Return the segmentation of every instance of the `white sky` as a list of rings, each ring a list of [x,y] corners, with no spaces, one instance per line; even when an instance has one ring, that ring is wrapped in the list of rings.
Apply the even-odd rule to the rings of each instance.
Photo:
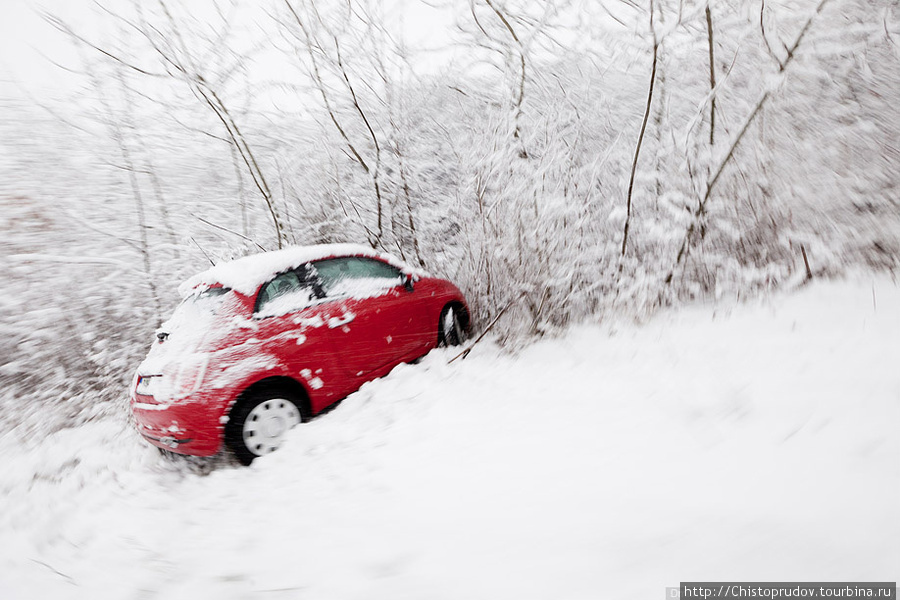
[[[81,80],[78,76],[67,72],[53,63],[78,70],[80,62],[73,46],[65,36],[42,18],[40,14],[46,12],[57,16],[88,37],[102,41],[102,23],[108,22],[109,16],[103,13],[94,0],[0,0],[0,97],[21,96],[23,91],[38,98],[46,98],[66,95],[77,89]],[[398,14],[402,14],[407,43],[413,46],[435,47],[447,43],[450,25],[445,15],[419,0],[397,0]],[[265,0],[250,0],[248,5],[267,6]],[[107,5],[115,7],[115,2],[110,0]]]
[[[53,95],[60,91],[73,89],[79,83],[76,77],[53,65],[54,61],[69,67],[76,67],[78,63],[71,46],[65,36],[39,16],[44,11],[54,14],[75,26],[90,32],[96,30],[96,10],[92,0],[0,0],[0,83],[0,95],[18,94],[20,85],[36,96]]]

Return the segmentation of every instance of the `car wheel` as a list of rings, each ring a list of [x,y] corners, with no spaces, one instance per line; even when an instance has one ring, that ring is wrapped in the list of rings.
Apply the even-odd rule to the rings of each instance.
[[[178,455],[171,451],[160,447],[156,447],[160,455],[165,459],[171,461],[175,460]]]
[[[439,321],[439,333],[438,340],[439,346],[455,346],[461,344],[465,338],[465,331],[458,308],[453,305],[446,305],[442,311]]]
[[[272,452],[280,447],[288,430],[301,423],[302,417],[298,402],[288,393],[280,391],[269,391],[252,394],[235,406],[226,425],[225,438],[226,445],[244,465],[249,465],[255,458]]]

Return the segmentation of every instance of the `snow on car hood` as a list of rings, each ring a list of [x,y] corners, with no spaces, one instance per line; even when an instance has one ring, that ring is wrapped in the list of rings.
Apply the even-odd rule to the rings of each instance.
[[[265,282],[278,274],[312,261],[343,255],[379,258],[406,272],[422,277],[429,276],[424,271],[414,268],[391,255],[374,250],[369,247],[357,244],[344,243],[289,247],[284,249],[252,255],[219,264],[190,278],[178,288],[182,296],[187,296],[194,289],[218,284],[235,290],[244,295],[251,295]]]

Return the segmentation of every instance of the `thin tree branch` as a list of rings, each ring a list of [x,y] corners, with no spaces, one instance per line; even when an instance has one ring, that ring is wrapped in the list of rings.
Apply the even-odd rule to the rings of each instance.
[[[191,213],[193,217],[205,224],[217,229],[230,233],[254,244],[263,252],[267,252],[270,251],[251,238],[247,236],[220,225],[211,222],[195,214]]]
[[[708,36],[709,62],[710,86],[711,93],[710,124],[710,134],[709,138],[710,146],[714,146],[715,123],[716,109],[716,100],[714,92],[716,87],[714,51],[713,26],[711,11],[708,3],[705,10]]]
[[[650,28],[653,36],[652,63],[650,79],[645,110],[639,136],[634,154],[627,193],[626,210],[626,217],[623,230],[623,238],[620,256],[624,257],[626,253],[629,233],[632,209],[632,200],[634,183],[638,161],[650,113],[657,70],[659,42],[654,27],[654,17],[653,0],[650,4]]]
[[[514,41],[519,55],[520,63],[520,73],[518,93],[515,103],[515,109],[513,137],[520,142],[519,154],[521,158],[527,158],[528,154],[521,140],[520,120],[523,112],[522,108],[525,94],[526,72],[526,63],[524,47],[520,39],[510,22],[499,8],[490,0],[485,0],[486,3],[498,17]]]

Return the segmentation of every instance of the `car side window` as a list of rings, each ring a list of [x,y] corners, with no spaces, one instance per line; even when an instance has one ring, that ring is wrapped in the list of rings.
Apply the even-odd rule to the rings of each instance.
[[[264,317],[281,315],[304,308],[313,303],[316,298],[316,294],[312,283],[295,271],[290,271],[279,275],[264,285],[259,293],[255,312],[257,316]]]
[[[378,260],[360,257],[345,257],[319,261],[312,263],[323,291],[326,297],[350,296],[361,297],[377,296],[385,290],[403,284],[403,277],[401,271],[397,268]]]

